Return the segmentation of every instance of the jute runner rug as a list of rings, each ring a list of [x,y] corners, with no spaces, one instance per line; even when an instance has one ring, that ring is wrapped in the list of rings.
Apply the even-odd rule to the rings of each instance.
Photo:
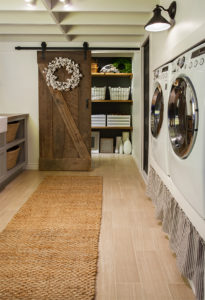
[[[14,217],[3,232],[0,235],[0,299],[3,300],[38,300],[46,299],[59,300],[81,300],[94,299],[98,252],[98,243],[101,219],[102,187],[102,177],[78,176],[52,176],[45,179],[34,193]]]

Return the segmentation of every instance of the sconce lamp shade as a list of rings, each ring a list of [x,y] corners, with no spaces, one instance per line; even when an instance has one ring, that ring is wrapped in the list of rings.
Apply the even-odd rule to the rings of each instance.
[[[155,32],[166,30],[170,28],[171,26],[171,25],[161,14],[161,10],[158,6],[153,10],[154,14],[150,21],[145,25],[145,29],[148,31]]]
[[[173,1],[170,5],[168,9],[166,9],[162,6],[160,5],[156,5],[156,7],[153,11],[154,14],[150,21],[146,24],[144,28],[148,31],[156,32],[166,30],[170,28],[171,27],[171,23],[166,20],[161,14],[161,10],[163,10],[167,12],[172,21],[174,21],[175,16],[176,14],[176,10],[177,6],[176,1]],[[172,26],[174,23],[174,22],[172,22]]]

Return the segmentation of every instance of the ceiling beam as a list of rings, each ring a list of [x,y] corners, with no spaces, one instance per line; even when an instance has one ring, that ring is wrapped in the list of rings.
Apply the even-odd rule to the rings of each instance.
[[[39,34],[53,34],[51,35],[59,34],[63,34],[57,25],[0,25],[0,34],[23,34],[21,35],[28,34],[32,35]]]
[[[65,36],[61,34],[59,35],[47,35],[49,34],[43,35],[44,34],[38,35],[33,35],[29,34],[25,35],[17,35],[19,34],[11,35],[1,35],[0,33],[0,41],[5,41],[9,42],[13,41],[18,42],[38,42],[38,43],[42,41],[49,42],[66,42],[67,40]]]
[[[151,14],[149,13],[110,13],[98,12],[94,13],[90,12],[70,12],[67,14],[61,14],[61,20],[62,18],[61,24],[64,25],[118,25],[143,25],[147,23],[150,18]]]
[[[69,8],[68,7],[68,11],[86,11],[84,12],[91,11],[96,12],[100,11],[105,12],[151,12],[155,6],[157,0],[124,0],[106,0],[100,1],[94,0],[96,1],[90,0],[83,1],[75,0],[71,0],[70,2],[71,4]],[[52,10],[61,12],[66,10],[64,7],[63,3],[55,0],[53,0],[52,5]]]
[[[145,31],[143,26],[119,26],[113,25],[109,26],[105,25],[86,25],[84,26],[65,26],[64,29],[67,33],[67,34],[74,35],[144,35]]]
[[[8,11],[4,12],[0,11],[0,24],[55,24],[55,22],[48,12],[47,11],[43,12],[29,11],[19,11],[13,12],[15,11],[9,12]]]
[[[119,36],[115,35],[103,35],[105,36],[97,35],[73,35],[75,36],[70,36],[72,42],[80,42],[87,41],[88,43],[93,42],[104,42],[102,43],[111,42],[119,42],[124,44],[127,43],[133,42],[135,43],[144,41],[143,40],[143,36],[133,36],[123,35]]]

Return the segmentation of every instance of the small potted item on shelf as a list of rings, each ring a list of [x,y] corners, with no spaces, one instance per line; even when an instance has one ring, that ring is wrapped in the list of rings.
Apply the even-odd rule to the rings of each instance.
[[[113,66],[117,68],[119,71],[119,73],[131,73],[132,71],[132,66],[131,59],[129,58],[118,58],[120,59],[116,59],[116,60],[113,64]]]
[[[114,65],[110,64],[106,65],[101,68],[100,73],[119,73],[119,71]]]

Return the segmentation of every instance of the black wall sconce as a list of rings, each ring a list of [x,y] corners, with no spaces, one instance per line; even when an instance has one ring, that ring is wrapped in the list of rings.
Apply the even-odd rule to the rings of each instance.
[[[171,27],[171,23],[164,18],[161,14],[162,9],[163,10],[168,12],[170,18],[171,18],[173,21],[176,14],[176,1],[173,1],[170,5],[168,9],[166,9],[162,6],[158,5],[156,5],[156,7],[153,11],[154,14],[150,21],[146,24],[144,28],[148,31],[155,32],[166,30],[170,28]]]

